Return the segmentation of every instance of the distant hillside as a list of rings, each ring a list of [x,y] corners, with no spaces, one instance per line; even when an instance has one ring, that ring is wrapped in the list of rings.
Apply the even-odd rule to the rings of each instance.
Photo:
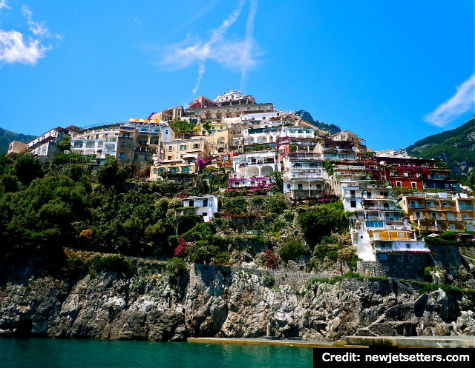
[[[15,140],[27,143],[37,137],[35,136],[27,135],[16,133],[0,128],[0,154],[5,154],[8,150],[9,143],[14,140]]]
[[[333,124],[329,124],[315,120],[313,118],[310,113],[304,110],[299,110],[295,112],[296,115],[320,129],[323,130],[327,131],[333,134],[340,132],[341,130],[339,126]]]
[[[475,153],[475,119],[473,118],[458,128],[430,136],[418,141],[407,148],[407,152],[415,157],[439,159],[447,163],[454,173],[454,176],[462,180],[466,180],[470,177],[473,185]]]

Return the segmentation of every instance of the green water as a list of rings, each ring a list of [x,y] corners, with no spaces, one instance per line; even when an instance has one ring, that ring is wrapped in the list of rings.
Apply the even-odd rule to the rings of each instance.
[[[260,367],[290,367],[294,368],[307,367],[312,367],[312,349],[291,347],[258,346],[217,345],[178,343],[168,342],[164,343],[120,341],[84,340],[30,339],[0,338],[0,368],[17,367],[21,368],[36,367],[63,367],[71,368],[118,367],[159,368],[178,367],[182,368],[197,367],[217,368],[222,367],[243,367],[247,368]]]

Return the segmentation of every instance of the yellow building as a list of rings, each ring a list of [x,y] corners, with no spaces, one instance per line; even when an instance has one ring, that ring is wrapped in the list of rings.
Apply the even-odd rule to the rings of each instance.
[[[412,193],[414,194],[401,195],[399,203],[401,207],[408,215],[410,221],[423,233],[433,232],[454,231],[460,232],[465,231],[473,231],[475,223],[474,221],[475,199],[464,195],[449,195],[446,193]]]
[[[198,171],[197,164],[198,157],[206,160],[209,156],[209,146],[205,137],[194,137],[190,139],[180,139],[165,143],[160,144],[159,152],[154,158],[154,163],[150,172],[150,180],[157,180],[161,173],[174,173],[193,174]]]

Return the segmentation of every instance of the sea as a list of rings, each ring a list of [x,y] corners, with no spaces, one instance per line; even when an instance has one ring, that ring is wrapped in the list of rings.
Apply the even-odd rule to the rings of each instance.
[[[98,367],[105,368],[109,367],[160,368],[177,367],[181,368],[196,367],[216,368],[223,367],[242,367],[246,368],[263,367],[290,367],[295,368],[312,367],[313,358],[312,349],[295,347],[279,346],[262,346],[219,344],[198,344],[182,342],[155,342],[61,339],[35,338],[22,339],[12,338],[0,338],[0,368],[11,368],[47,367],[56,368],[77,368],[81,367],[93,368]]]

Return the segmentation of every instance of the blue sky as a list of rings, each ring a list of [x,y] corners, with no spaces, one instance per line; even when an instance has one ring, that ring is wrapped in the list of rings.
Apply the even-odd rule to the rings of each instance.
[[[363,1],[340,0],[276,1],[252,0],[230,1],[120,1],[0,0],[0,128],[28,134],[40,134],[52,127],[72,124],[86,126],[97,123],[124,121],[132,117],[143,118],[153,111],[188,103],[198,94],[214,98],[228,89],[241,89],[262,102],[273,102],[276,107],[285,111],[305,109],[315,118],[357,132],[374,149],[405,147],[425,136],[454,128],[468,120],[473,115],[474,63],[474,0]]]

